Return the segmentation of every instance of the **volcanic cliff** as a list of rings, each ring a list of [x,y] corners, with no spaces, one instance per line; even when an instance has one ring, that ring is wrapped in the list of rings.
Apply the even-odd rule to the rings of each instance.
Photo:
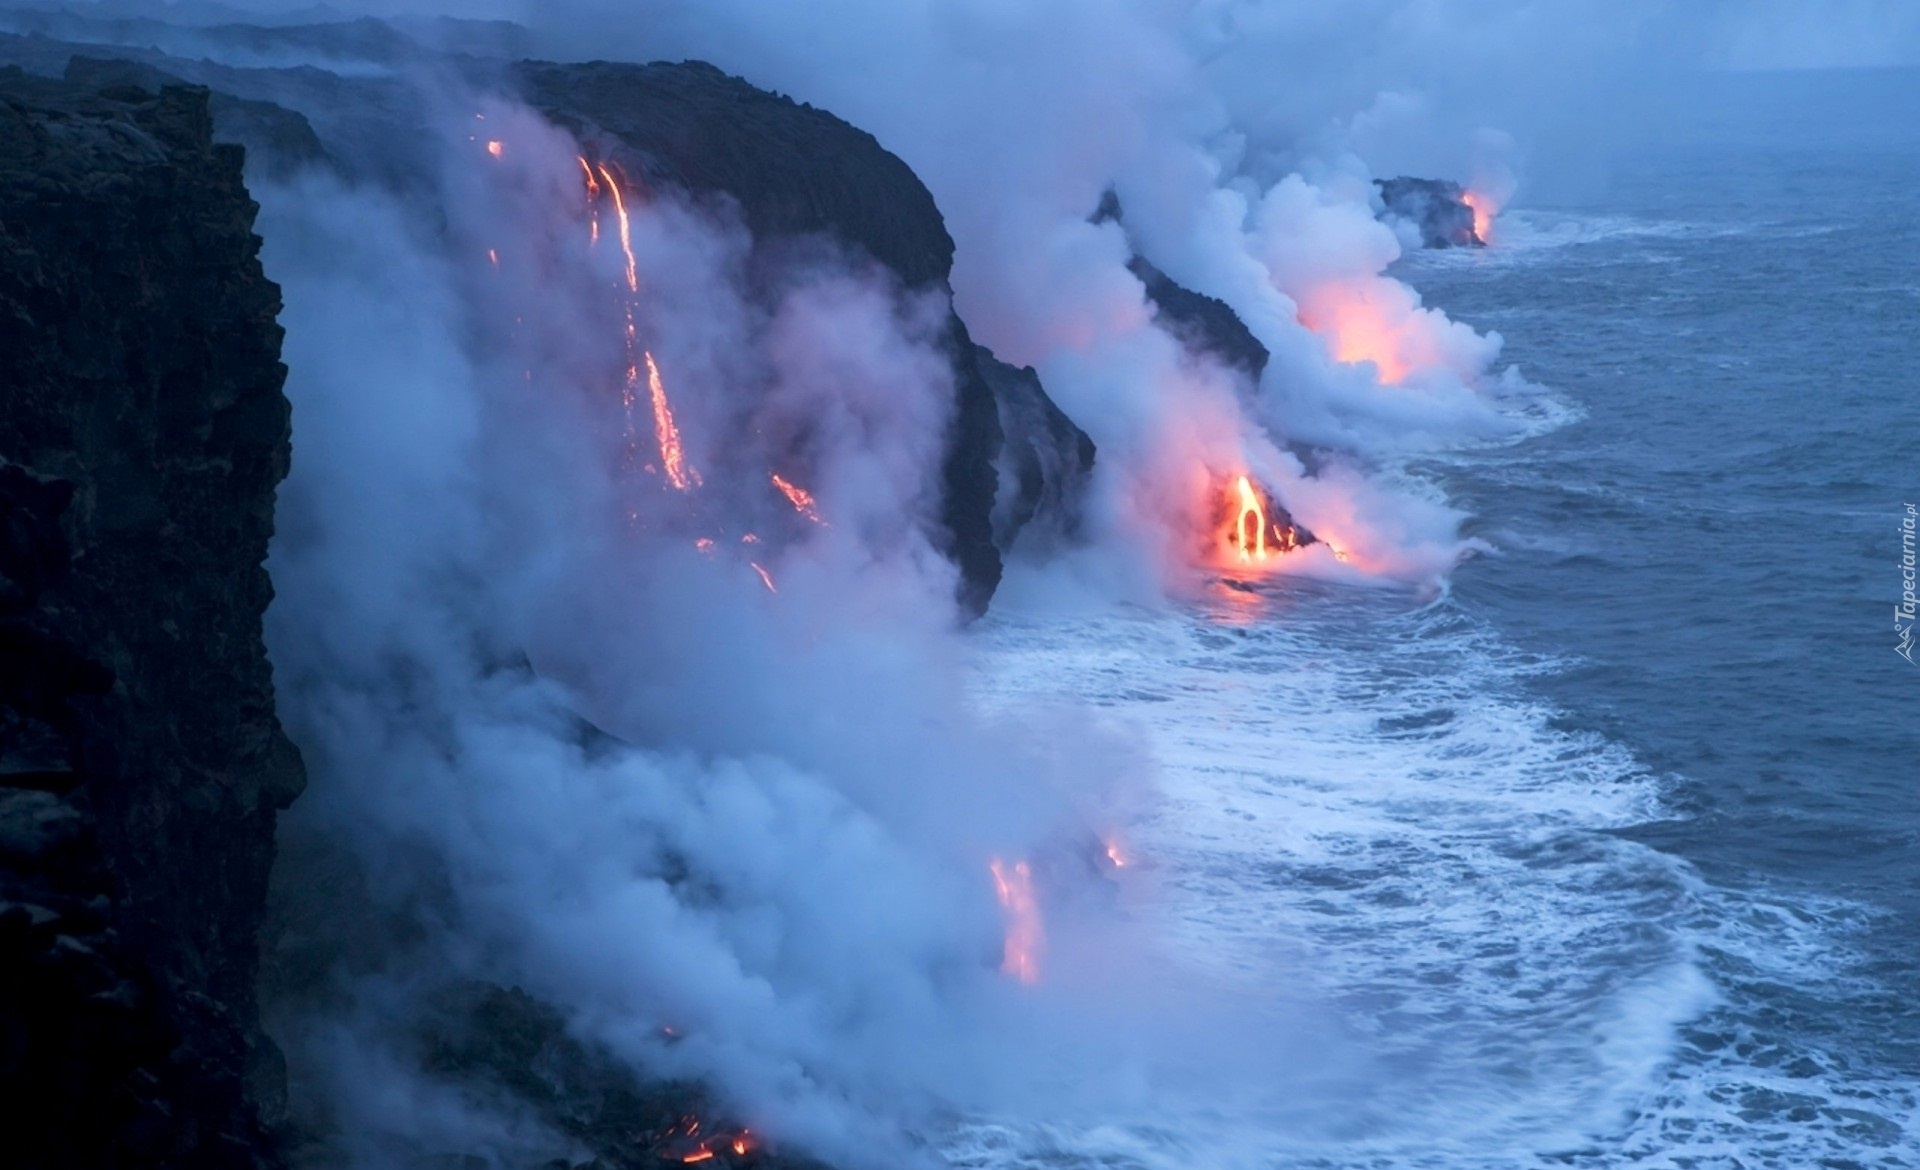
[[[215,145],[205,89],[92,90],[0,69],[0,510],[0,1062],[8,1165],[241,1167],[273,1164],[267,1132],[285,1094],[278,1053],[260,1031],[254,983],[276,816],[304,787],[301,758],[280,728],[260,626],[272,589],[262,565],[272,531],[275,488],[289,467],[289,405],[282,393],[278,288],[262,273],[239,147]]]

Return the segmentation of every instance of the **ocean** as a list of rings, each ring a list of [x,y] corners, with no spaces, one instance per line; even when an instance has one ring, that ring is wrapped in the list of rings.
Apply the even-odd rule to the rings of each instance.
[[[1162,797],[1130,832],[1141,862],[1119,880],[1147,883],[1180,952],[1275,994],[1338,1035],[1272,1051],[1274,1071],[1339,1082],[1337,1100],[1314,1103],[1175,1095],[1125,1119],[967,1120],[943,1147],[962,1166],[1589,1167],[1900,1167],[1920,1165],[1920,728],[1911,711],[1920,669],[1896,654],[1901,515],[1920,495],[1920,404],[1910,383],[1919,324],[1920,73],[1731,74],[1702,84],[1651,140],[1618,150],[1577,183],[1545,184],[1498,220],[1493,248],[1409,255],[1393,271],[1454,318],[1505,337],[1505,357],[1559,406],[1563,424],[1514,443],[1426,458],[1404,467],[1461,506],[1485,552],[1462,563],[1439,598],[1296,581],[1267,586],[1258,603],[1075,616],[1002,610],[979,630],[981,687],[991,702],[1084,701],[1143,742]]]

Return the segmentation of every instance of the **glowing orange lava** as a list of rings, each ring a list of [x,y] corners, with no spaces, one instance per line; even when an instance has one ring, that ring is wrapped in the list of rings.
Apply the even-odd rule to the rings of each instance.
[[[1270,497],[1244,473],[1221,482],[1213,503],[1214,527],[1209,559],[1219,568],[1244,569],[1267,565],[1280,555],[1291,552],[1301,545],[1301,534],[1285,517],[1283,509],[1275,519],[1271,515],[1277,508]]]
[[[644,352],[656,438],[660,448],[666,475],[675,490],[686,491],[692,485],[702,482],[698,472],[686,461],[679,434],[656,362],[650,352]]]
[[[619,228],[619,236],[626,267],[626,280],[630,292],[638,293],[637,267],[631,244],[630,220],[625,206],[623,193],[609,170],[603,165],[597,169],[604,180],[614,202]]]
[[[1039,906],[1033,887],[1031,870],[1027,862],[1019,861],[1008,867],[997,857],[989,862],[999,900],[1007,916],[1007,924],[1001,971],[1029,985],[1039,981],[1039,957],[1044,938]]]
[[[1126,868],[1128,863],[1120,844],[1117,840],[1111,840],[1106,843],[1105,854],[1111,864],[1116,868]]]
[[[744,1157],[761,1145],[748,1128],[724,1129],[701,1137],[702,1124],[696,1115],[684,1115],[656,1137],[656,1156],[663,1161],[678,1161],[684,1164],[702,1163],[723,1155]]]
[[[1236,480],[1237,504],[1232,540],[1242,561],[1265,560],[1267,556],[1265,512],[1247,477],[1243,475]]]
[[[1474,234],[1482,244],[1491,244],[1491,222],[1499,208],[1484,194],[1469,190],[1462,195],[1462,201],[1473,211],[1474,225]]]
[[[812,494],[792,483],[776,473],[771,473],[770,478],[771,482],[789,501],[799,513],[815,523],[824,523],[817,510]]]
[[[590,210],[603,188],[612,198],[618,224],[625,280],[629,296],[625,309],[624,339],[627,359],[622,397],[628,417],[629,439],[632,443],[633,415],[637,407],[641,365],[644,361],[655,438],[661,453],[661,463],[670,485],[683,492],[702,482],[700,475],[688,461],[658,365],[650,351],[640,350],[633,298],[638,294],[637,262],[632,247],[630,219],[619,182],[607,165],[594,166],[583,156],[576,156],[584,176]],[[597,213],[590,218],[590,243],[598,245],[599,221]]]

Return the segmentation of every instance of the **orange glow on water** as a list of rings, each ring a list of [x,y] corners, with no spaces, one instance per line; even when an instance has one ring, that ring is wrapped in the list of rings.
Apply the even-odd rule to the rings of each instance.
[[[816,523],[824,523],[817,510],[814,497],[807,491],[793,484],[777,473],[770,473],[771,483],[789,500],[797,512]]]
[[[997,857],[989,862],[999,900],[1006,915],[1007,923],[1001,971],[1028,985],[1039,981],[1039,958],[1044,936],[1038,901],[1034,891],[1030,866],[1023,860],[1007,866]]]

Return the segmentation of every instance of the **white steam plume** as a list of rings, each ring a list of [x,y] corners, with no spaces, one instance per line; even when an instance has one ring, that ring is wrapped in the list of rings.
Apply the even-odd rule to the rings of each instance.
[[[390,1039],[424,987],[458,976],[522,985],[646,1074],[710,1077],[748,1119],[854,1167],[896,1160],[905,1134],[952,1113],[1003,1108],[1044,1115],[1222,1109],[1271,1113],[1299,1132],[1341,1123],[1351,1056],[1269,988],[1221,987],[1155,952],[1151,898],[1118,914],[1074,849],[1120,823],[1151,778],[1084,715],[985,716],[970,704],[950,568],[925,541],[952,387],[933,340],[946,304],[901,292],[854,257],[792,266],[770,296],[743,287],[744,234],[661,198],[636,202],[632,236],[643,292],[630,296],[609,240],[591,249],[577,145],[523,110],[461,98],[438,112],[428,201],[316,177],[260,191],[269,272],[285,286],[297,463],[284,494],[270,634],[286,716],[316,775],[289,828],[350,847],[378,905],[411,916],[410,972],[374,963],[346,975],[339,1007],[287,1024],[299,1066],[321,1079],[361,1161],[465,1140],[504,1157],[551,1139],[419,1075]],[[1250,471],[1329,542],[1288,562],[1353,579],[1437,580],[1463,551],[1452,510],[1389,472],[1405,454],[1511,434],[1495,339],[1448,321],[1383,272],[1403,245],[1373,218],[1369,179],[1415,161],[1504,172],[1516,162],[1472,68],[1431,65],[1422,38],[1511,50],[1542,34],[1502,5],[1380,3],[1340,9],[1216,3],[882,2],[813,6],[704,2],[544,6],[533,22],[555,56],[703,57],[871,128],[928,181],[957,241],[954,300],[977,337],[1040,374],[1101,449],[1086,575],[1141,597],[1193,585],[1195,540],[1221,475]],[[1229,303],[1273,356],[1260,383],[1186,348],[1159,322],[1127,263],[1135,248],[1182,283]],[[1048,858],[1046,981],[1026,990],[997,973],[1003,928],[986,863],[991,856]],[[621,409],[626,301],[667,385],[700,489],[681,495],[662,484],[648,409]],[[799,518],[766,485],[776,471],[815,492],[824,527]],[[1106,190],[1119,192],[1123,223],[1088,220]]]

